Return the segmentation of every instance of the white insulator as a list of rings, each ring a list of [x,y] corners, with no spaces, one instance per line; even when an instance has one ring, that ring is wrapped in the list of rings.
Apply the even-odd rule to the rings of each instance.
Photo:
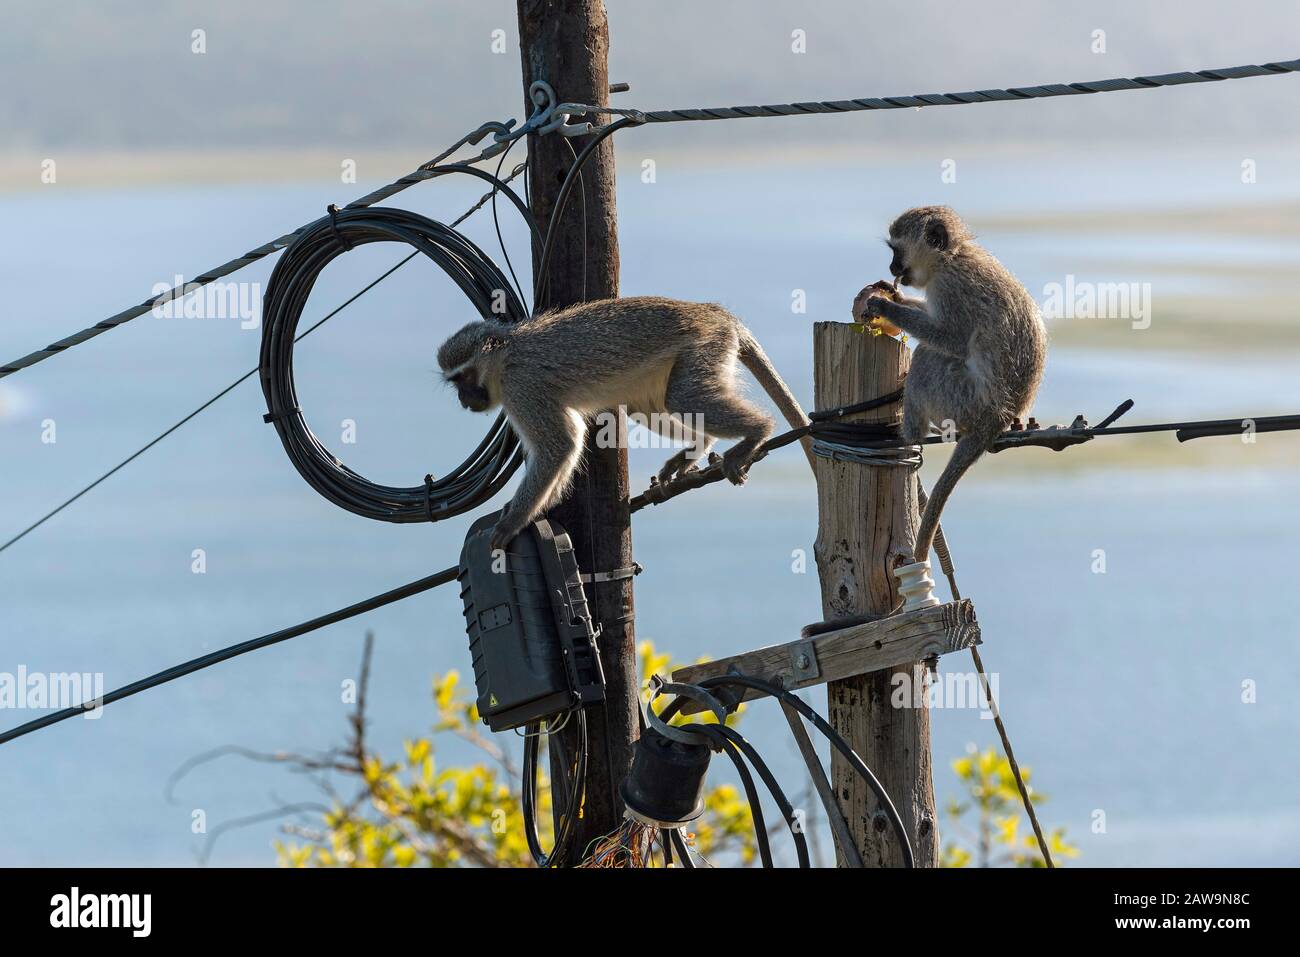
[[[906,612],[941,604],[940,600],[933,595],[934,581],[930,573],[931,569],[929,561],[922,561],[897,567],[892,571],[899,583],[899,591],[905,600],[901,611]]]

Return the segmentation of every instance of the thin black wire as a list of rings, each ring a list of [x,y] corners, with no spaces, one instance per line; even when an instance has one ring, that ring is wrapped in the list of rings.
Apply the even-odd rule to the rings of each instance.
[[[91,704],[106,705],[242,654],[300,635],[446,583],[456,578],[459,568],[455,566],[370,599],[290,628],[254,639],[193,659],[111,692]],[[498,178],[469,166],[453,165],[424,171],[426,178],[453,172],[463,172],[488,180],[496,190],[503,190],[521,210],[534,236],[539,233],[530,213],[519,198]],[[76,707],[55,712],[0,734],[0,744],[85,712],[86,708]],[[546,262],[554,245],[554,228],[575,178],[572,169],[561,188],[547,233],[542,243],[542,262]],[[599,142],[627,123],[615,123],[601,131],[577,159],[576,170],[591,156]],[[352,298],[351,302],[404,263],[399,263]],[[242,378],[207,403],[204,408],[238,385]],[[323,323],[323,318],[312,329]]]
[[[570,193],[579,177],[574,173],[579,173],[603,141],[614,133],[628,126],[637,125],[637,121],[625,118],[600,129],[583,148],[561,186],[546,231],[542,252],[539,258],[535,277],[534,311],[541,311],[545,306],[545,293],[549,287],[549,266],[559,231],[556,227],[565,209]]]
[[[235,380],[141,447],[5,542],[0,545],[1,553],[61,512],[70,505],[204,411],[259,371],[256,367]],[[418,255],[418,251],[413,251],[293,339],[296,344]],[[475,213],[491,196],[494,218],[496,220],[496,197],[499,187],[493,183],[493,189],[449,225],[454,229]],[[508,184],[521,174],[526,176],[526,164],[515,168],[501,183]],[[509,260],[498,224],[497,235],[508,264]],[[499,180],[500,167],[499,163],[497,174]]]
[[[51,713],[0,733],[0,745],[61,721],[84,714],[95,707],[102,707],[235,657],[272,645],[356,616],[456,580],[460,566],[454,566],[376,596],[287,628],[233,645],[187,661],[109,692],[99,699]]]
[[[494,227],[499,246],[511,277],[513,281],[516,294],[521,302],[527,301],[509,255],[503,236],[498,214],[497,199],[498,188],[494,186],[491,195],[491,208]],[[518,140],[511,142],[502,155],[494,175],[500,180],[502,168],[510,152]]]
[[[254,368],[238,378],[117,464],[1,545],[1,553],[49,520],[208,408],[258,372],[258,368]],[[405,257],[296,337],[295,343],[303,339],[417,255],[416,250]]]
[[[0,366],[0,379],[50,358],[149,312],[161,304],[181,298],[193,290],[239,270],[290,245],[309,228],[308,224],[254,249],[169,290],[32,353]],[[504,133],[507,127],[490,121],[464,137],[413,172],[347,204],[346,209],[366,208],[382,202],[413,185],[441,175],[437,170],[447,170],[441,164],[463,146],[481,141],[489,132]],[[454,165],[472,164],[487,159],[498,146],[493,146]]]
[[[589,249],[588,226],[588,201],[584,175],[578,163],[578,157],[570,140],[566,137],[563,142],[571,157],[571,170],[576,171],[578,177],[582,231],[582,297],[584,301],[588,299],[588,259]]]

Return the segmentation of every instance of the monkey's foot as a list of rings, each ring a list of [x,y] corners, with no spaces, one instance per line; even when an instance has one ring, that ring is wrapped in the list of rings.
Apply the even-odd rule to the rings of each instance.
[[[734,485],[740,486],[746,482],[750,459],[743,459],[727,454],[722,458],[721,467],[724,477]]]
[[[688,456],[686,452],[682,451],[676,454],[668,460],[657,475],[658,483],[663,484],[682,476],[696,468],[695,461]]]

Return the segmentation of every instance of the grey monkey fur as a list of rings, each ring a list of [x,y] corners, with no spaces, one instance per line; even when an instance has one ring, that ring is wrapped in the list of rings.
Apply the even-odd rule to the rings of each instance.
[[[905,384],[902,435],[913,444],[928,436],[932,422],[945,432],[954,429],[960,434],[951,457],[932,490],[919,525],[913,552],[916,562],[928,559],[941,513],[957,482],[1003,431],[1030,410],[1042,377],[1046,357],[1047,337],[1038,306],[1027,290],[994,256],[976,244],[965,223],[948,207],[930,206],[906,210],[890,226],[888,243],[894,255],[889,270],[902,284],[926,290],[925,301],[869,292],[861,307],[863,319],[882,318],[918,340]],[[804,629],[805,637],[880,617],[863,616],[811,625]]]
[[[622,405],[634,413],[688,415],[698,428],[687,437],[692,444],[670,458],[658,475],[662,482],[684,471],[709,452],[717,438],[740,439],[723,457],[722,468],[730,482],[742,484],[753,455],[774,430],[773,418],[739,394],[734,376],[737,359],[747,367],[793,428],[808,424],[808,418],[755,339],[737,318],[718,305],[685,302],[659,297],[633,297],[598,301],[537,315],[515,324],[488,319],[470,323],[451,336],[439,349],[438,362],[446,380],[456,386],[462,406],[477,412],[501,406],[524,447],[527,463],[525,476],[493,532],[491,547],[501,548],[563,497],[580,462],[590,416]],[[811,466],[811,442],[802,440]]]

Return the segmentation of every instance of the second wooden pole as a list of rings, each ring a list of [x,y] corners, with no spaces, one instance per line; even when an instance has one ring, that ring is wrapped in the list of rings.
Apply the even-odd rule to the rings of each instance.
[[[872,466],[817,458],[819,524],[816,551],[825,617],[832,618],[867,612],[886,613],[900,601],[892,569],[910,560],[911,543],[919,520],[914,469],[903,466]],[[911,837],[917,867],[938,866],[938,840],[931,765],[929,713],[924,698],[925,665],[917,664],[828,683],[829,720],[878,776],[901,815]],[[865,401],[898,389],[908,368],[910,353],[902,343],[890,338],[865,336],[852,324],[824,322],[814,326],[815,402],[819,410]],[[901,867],[903,858],[895,835],[870,789],[832,748],[831,782],[866,867]],[[897,423],[901,418],[901,402],[847,419]],[[895,707],[892,701],[898,682],[906,682],[908,707]]]

